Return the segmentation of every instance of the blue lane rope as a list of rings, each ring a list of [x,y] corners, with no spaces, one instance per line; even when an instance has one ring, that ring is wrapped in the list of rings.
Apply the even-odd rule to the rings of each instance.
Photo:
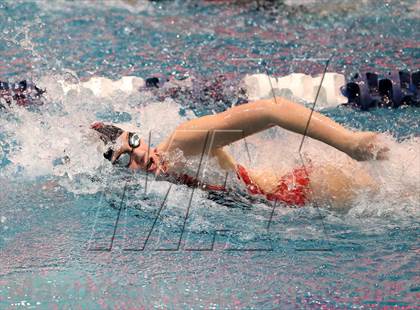
[[[377,74],[372,72],[360,73],[355,74],[341,89],[342,94],[349,99],[346,105],[354,106],[363,110],[367,110],[378,107],[392,108],[396,108],[403,105],[420,107],[420,71],[412,73],[405,71],[399,71],[395,72],[390,72],[383,76]]]

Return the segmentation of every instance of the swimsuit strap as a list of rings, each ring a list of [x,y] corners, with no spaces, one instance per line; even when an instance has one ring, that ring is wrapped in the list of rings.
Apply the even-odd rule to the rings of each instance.
[[[251,179],[247,170],[243,165],[237,164],[236,167],[236,171],[238,179],[243,181],[246,186],[249,193],[256,195],[260,194],[265,195],[264,191]]]

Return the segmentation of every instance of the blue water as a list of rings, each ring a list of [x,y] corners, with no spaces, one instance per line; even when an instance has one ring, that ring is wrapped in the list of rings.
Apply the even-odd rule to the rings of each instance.
[[[0,2],[0,80],[31,79],[48,89],[44,105],[30,109],[15,107],[0,112],[0,308],[81,309],[109,308],[124,309],[152,308],[187,309],[319,309],[352,308],[371,309],[397,307],[418,308],[419,290],[418,261],[420,158],[419,139],[419,108],[386,109],[363,112],[343,107],[325,109],[321,111],[347,127],[384,132],[393,149],[389,162],[360,164],[380,180],[381,193],[373,200],[362,194],[347,212],[332,211],[328,206],[310,206],[300,209],[288,209],[237,193],[222,196],[163,182],[155,182],[148,176],[113,169],[102,157],[87,127],[92,121],[102,120],[132,123],[160,138],[183,119],[227,108],[235,100],[242,75],[261,72],[281,76],[295,71],[313,75],[323,71],[326,59],[332,56],[329,70],[349,75],[360,70],[374,70],[381,73],[397,69],[419,69],[419,8],[415,0],[396,3],[341,1],[304,1],[301,7],[268,5],[259,9],[255,2],[236,4],[185,1],[138,2],[134,5],[123,1],[102,2],[26,1]],[[219,102],[200,94],[161,101],[148,92],[102,99],[87,93],[63,95],[57,81],[85,80],[93,76],[116,78],[129,75],[144,77],[156,75],[180,79],[193,76],[201,86],[223,74],[227,80],[223,89],[224,100]],[[251,163],[261,162],[263,158],[259,150],[270,151],[274,161],[283,160],[296,164],[299,138],[280,131],[271,131],[255,140],[250,139]],[[310,143],[305,149],[318,160],[336,162],[340,155],[326,147]],[[247,160],[241,145],[232,150],[243,161]],[[61,164],[64,156],[70,156],[70,165]]]

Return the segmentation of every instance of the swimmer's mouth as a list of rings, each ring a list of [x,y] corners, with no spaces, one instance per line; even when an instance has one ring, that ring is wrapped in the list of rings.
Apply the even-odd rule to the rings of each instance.
[[[149,158],[149,159],[146,166],[146,170],[149,170],[152,166],[154,163],[154,162],[153,158]]]
[[[113,151],[111,148],[109,149],[104,153],[103,154],[104,158],[110,161],[112,160],[113,155]]]

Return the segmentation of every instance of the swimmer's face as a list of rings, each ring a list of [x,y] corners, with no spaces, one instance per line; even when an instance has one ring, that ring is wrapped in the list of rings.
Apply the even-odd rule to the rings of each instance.
[[[95,130],[100,134],[100,138],[107,144],[112,144],[112,147],[108,151],[104,153],[104,157],[109,160],[114,164],[136,170],[140,169],[144,170],[155,171],[158,163],[157,157],[153,155],[148,146],[143,139],[140,139],[140,145],[134,149],[130,147],[128,140],[129,132],[125,131],[120,128],[113,125],[108,125],[98,122],[91,125],[91,128]]]
[[[128,132],[124,131],[117,140],[114,145],[112,153],[109,158],[113,164],[126,167],[133,170],[152,170],[156,169],[156,163],[152,155],[146,142],[142,139],[140,139],[140,144],[137,148],[132,149],[128,143]]]

